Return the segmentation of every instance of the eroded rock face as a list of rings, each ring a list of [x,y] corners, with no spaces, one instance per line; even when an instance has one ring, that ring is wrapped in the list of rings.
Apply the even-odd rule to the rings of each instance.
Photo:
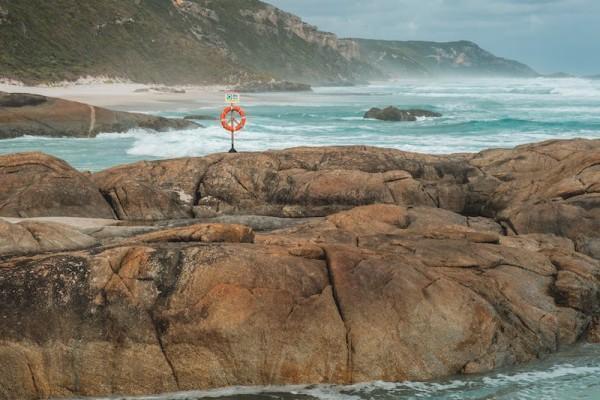
[[[245,384],[279,382],[344,382],[347,358],[344,326],[337,313],[323,262],[295,257],[278,248],[255,248],[250,245],[216,245],[211,247],[167,248],[119,248],[96,255],[82,254],[71,257],[54,257],[2,270],[0,294],[13,297],[13,302],[2,296],[1,314],[6,322],[0,330],[0,336],[9,342],[0,346],[2,398],[10,398],[17,393],[23,398],[109,393],[155,393],[187,388],[225,386],[234,382]],[[24,278],[30,290],[26,298],[17,294],[22,288],[13,284]],[[23,312],[40,312],[38,321],[22,321]],[[32,375],[37,385],[22,386],[22,380],[31,381]],[[55,294],[48,304],[47,291]],[[22,329],[12,330],[20,320]],[[37,345],[27,345],[22,341],[34,341]],[[47,366],[42,360],[50,360]]]
[[[197,192],[199,183],[205,175],[209,167],[222,159],[224,155],[214,155],[202,158],[193,158],[169,160],[157,162],[141,162],[114,168],[94,174],[92,178],[106,198],[108,198],[119,219],[128,220],[158,220],[188,218],[194,217],[192,208],[197,202]]]
[[[468,191],[471,197],[470,211],[495,218],[500,221],[504,221],[510,229],[520,234],[535,233],[547,233],[567,237],[574,241],[578,250],[594,257],[600,260],[600,140],[577,140],[568,142],[554,141],[531,145],[520,146],[513,150],[491,150],[480,153],[471,159],[470,163],[485,172],[485,178],[471,180]]]
[[[188,120],[170,119],[135,113],[119,112],[76,102],[36,95],[21,93],[8,93],[0,92],[0,139],[14,138],[25,135],[59,137],[95,137],[98,133],[107,132],[124,132],[134,128],[145,128],[157,131],[165,131],[173,129],[187,129],[199,126]]]
[[[128,239],[120,245],[84,251],[6,259],[0,266],[0,398],[29,398],[85,395],[144,394],[223,386],[310,383],[349,383],[377,380],[431,379],[461,373],[477,373],[517,363],[529,361],[583,338],[597,338],[597,323],[600,312],[600,262],[575,251],[575,244],[567,238],[544,234],[504,236],[504,230],[493,219],[467,217],[439,208],[379,204],[359,207],[295,226],[254,236],[248,228],[224,225],[171,228]]]
[[[0,155],[0,216],[7,217],[34,217],[57,216],[100,218],[114,219],[113,211],[96,186],[89,177],[75,170],[63,161],[41,153],[22,153],[10,155]]]
[[[598,261],[574,252],[570,246],[547,247],[547,243],[564,239],[541,235],[522,238],[538,245],[526,250],[512,242],[505,246],[497,233],[470,228],[463,217],[426,208],[404,209],[393,206],[368,206],[328,217],[325,221],[256,238],[258,242],[276,243],[279,239],[291,246],[319,245],[324,248],[342,315],[349,332],[349,342],[352,347],[352,376],[355,381],[380,380],[427,379],[445,375],[450,371],[457,373],[478,373],[505,365],[528,361],[578,339],[585,331],[594,315],[600,310]],[[432,210],[438,223],[431,223]]]

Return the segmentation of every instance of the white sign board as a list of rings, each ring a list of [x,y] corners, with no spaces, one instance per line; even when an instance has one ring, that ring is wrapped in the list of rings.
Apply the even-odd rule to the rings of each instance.
[[[240,102],[240,94],[236,92],[227,92],[225,95],[225,102],[231,104],[236,104]]]

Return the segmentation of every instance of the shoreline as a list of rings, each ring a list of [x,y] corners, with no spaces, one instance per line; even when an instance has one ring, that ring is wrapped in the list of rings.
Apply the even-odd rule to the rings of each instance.
[[[117,111],[150,112],[181,112],[192,111],[202,108],[221,107],[224,103],[224,94],[230,87],[223,85],[182,85],[148,84],[106,79],[100,77],[53,83],[45,85],[28,85],[18,82],[0,78],[0,92],[28,93],[60,98],[89,104],[95,106],[108,108]],[[573,81],[585,81],[585,78],[549,78],[545,77],[529,78],[512,78],[490,77],[488,78],[463,78],[453,79],[449,78],[425,79],[408,78],[369,82],[366,86],[379,87],[405,83],[419,85],[426,83],[437,83],[441,84],[465,82],[485,82],[554,81],[558,82]],[[269,104],[273,102],[293,103],[296,97],[297,92],[274,92],[242,93],[245,100],[257,104]],[[152,92],[151,88],[162,88],[180,90],[184,89],[185,93]],[[349,86],[314,86],[313,89],[324,88],[338,88],[345,89]],[[348,87],[361,87],[365,85],[359,84]],[[147,89],[147,92],[134,92]],[[263,96],[272,97],[262,100]]]
[[[475,86],[463,86],[458,82],[440,85],[407,84],[362,86],[351,88],[331,88],[319,87],[312,93],[277,93],[243,94],[242,105],[249,112],[249,124],[239,137],[239,151],[254,151],[295,147],[304,145],[321,146],[352,144],[367,145],[433,154],[472,153],[488,148],[511,148],[524,144],[556,139],[599,138],[597,115],[600,87],[588,87],[581,84],[562,83],[571,80],[504,80],[493,82],[487,81]],[[82,170],[97,170],[120,164],[150,159],[164,159],[191,156],[201,156],[229,149],[228,136],[217,121],[220,110],[224,105],[223,87],[189,87],[187,93],[134,93],[151,86],[128,83],[107,84],[87,81],[82,84],[72,83],[56,87],[1,86],[3,90],[43,93],[128,111],[144,112],[169,118],[178,118],[193,114],[213,116],[213,121],[197,121],[207,128],[157,134],[145,130],[130,131],[125,134],[103,133],[93,140],[73,140],[64,138],[26,137],[0,142],[0,153],[31,151],[43,151],[65,159]],[[371,107],[384,107],[392,104],[404,107],[424,107],[444,114],[440,119],[398,124],[366,120],[362,116]]]
[[[87,83],[70,82],[53,86],[31,86],[0,83],[0,92],[27,93],[70,100],[119,111],[152,112],[189,111],[199,108],[211,107],[223,104],[223,98],[226,87],[218,85],[210,86],[171,86],[130,83],[111,83],[95,82]],[[185,93],[155,92],[151,89],[156,87],[169,89],[184,90]]]

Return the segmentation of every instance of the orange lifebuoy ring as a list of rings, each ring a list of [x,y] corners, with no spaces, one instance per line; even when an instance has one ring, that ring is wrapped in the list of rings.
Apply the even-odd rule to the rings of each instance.
[[[220,117],[221,123],[224,129],[233,133],[239,131],[245,127],[246,121],[246,113],[241,107],[237,106],[227,106],[223,111]],[[233,115],[229,115],[235,113],[239,115],[239,120]]]

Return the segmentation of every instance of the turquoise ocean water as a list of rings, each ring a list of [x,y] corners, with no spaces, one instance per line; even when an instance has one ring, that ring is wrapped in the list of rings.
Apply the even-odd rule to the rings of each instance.
[[[525,80],[486,80],[430,82],[412,81],[339,88],[317,88],[311,93],[255,94],[242,96],[242,103],[249,115],[248,127],[238,135],[238,150],[249,151],[302,146],[363,144],[396,148],[411,151],[434,153],[472,152],[492,147],[508,147],[541,140],[578,137],[600,138],[600,82],[581,79],[551,79],[540,78]],[[202,129],[154,134],[138,130],[123,134],[105,133],[94,139],[56,139],[29,137],[0,141],[0,153],[40,150],[63,158],[79,169],[96,170],[119,164],[140,160],[204,155],[229,149],[229,137],[216,121],[200,121],[208,127]],[[445,117],[406,123],[398,123],[364,120],[361,115],[370,107],[393,105],[405,108],[424,108],[441,112]],[[179,112],[164,112],[159,115],[175,117],[196,113],[218,116],[224,104],[217,104],[213,107],[200,107],[192,102],[181,107]]]

